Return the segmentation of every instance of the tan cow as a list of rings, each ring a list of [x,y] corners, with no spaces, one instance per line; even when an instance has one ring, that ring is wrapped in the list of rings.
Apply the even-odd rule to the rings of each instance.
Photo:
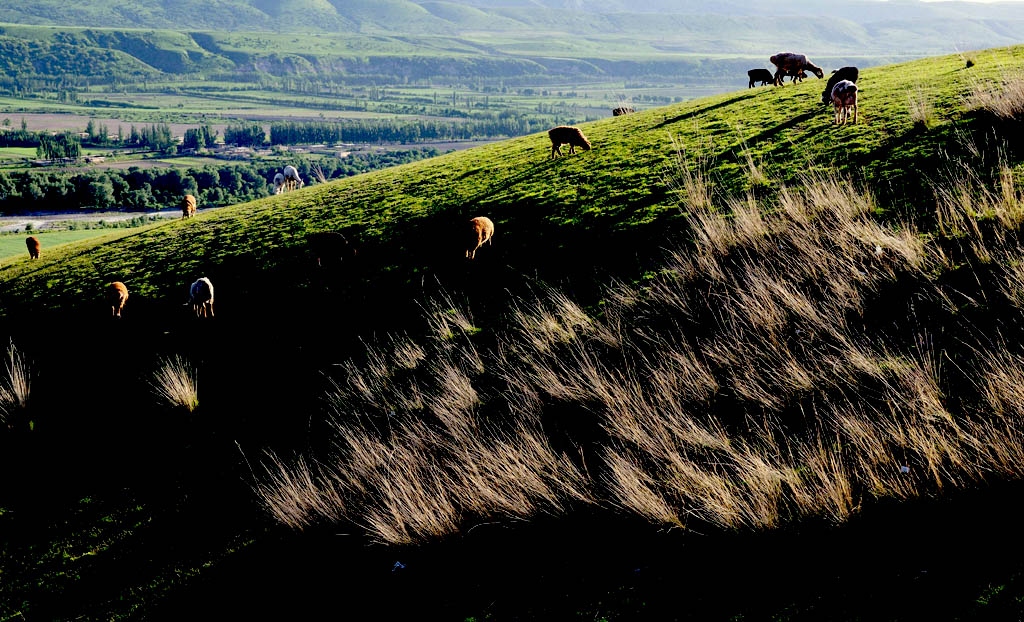
[[[112,308],[112,316],[120,319],[123,308],[128,297],[128,291],[125,285],[121,281],[116,281],[106,285],[105,295],[106,299]]]
[[[485,243],[491,243],[494,232],[494,224],[488,217],[475,217],[469,221],[469,226],[466,232],[466,240],[465,251],[467,259],[474,259],[476,251]]]
[[[183,214],[183,220],[194,216],[196,212],[197,206],[196,198],[190,194],[186,194],[182,200],[181,207]]]

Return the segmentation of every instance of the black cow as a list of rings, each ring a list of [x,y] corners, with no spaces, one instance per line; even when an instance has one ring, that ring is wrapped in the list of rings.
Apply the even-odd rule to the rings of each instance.
[[[825,105],[832,105],[832,91],[836,84],[841,81],[846,80],[856,83],[859,76],[859,71],[857,67],[847,66],[833,71],[822,94],[821,102]]]
[[[761,68],[763,69],[752,69],[748,71],[749,81],[748,88],[753,88],[756,82],[761,82],[761,86],[767,85],[769,82],[773,82],[774,77],[771,71]]]

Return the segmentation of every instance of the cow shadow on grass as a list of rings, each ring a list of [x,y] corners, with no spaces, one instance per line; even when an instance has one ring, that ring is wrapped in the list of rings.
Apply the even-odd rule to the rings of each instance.
[[[795,116],[769,129],[754,135],[747,139],[747,145],[753,146],[763,141],[769,140],[774,138],[784,131],[791,129],[802,123],[805,123],[820,115],[820,111],[812,111]]]
[[[666,118],[661,122],[655,125],[652,129],[659,129],[672,124],[702,115],[721,108],[726,107],[738,102],[754,97],[754,94],[743,94],[717,103],[712,105],[698,108],[670,118]]]

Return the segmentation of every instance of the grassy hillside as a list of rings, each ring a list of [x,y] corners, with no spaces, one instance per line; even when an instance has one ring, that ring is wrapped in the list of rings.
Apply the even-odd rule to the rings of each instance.
[[[823,84],[814,78],[796,86],[758,88],[585,125],[594,150],[550,161],[547,136],[530,136],[222,210],[192,222],[167,224],[106,243],[90,242],[55,249],[40,262],[5,261],[0,269],[0,313],[10,316],[30,307],[66,311],[91,305],[101,283],[120,278],[141,298],[159,300],[195,272],[213,272],[241,298],[255,295],[263,278],[287,276],[308,287],[303,259],[305,232],[344,229],[375,259],[364,277],[368,282],[383,277],[405,288],[425,274],[443,274],[455,250],[436,240],[463,218],[485,213],[497,223],[495,260],[509,270],[558,280],[582,271],[631,272],[653,257],[680,214],[678,200],[665,181],[678,156],[673,141],[683,146],[688,166],[707,166],[717,192],[766,192],[782,184],[799,183],[808,173],[832,170],[871,182],[886,210],[920,209],[920,196],[930,197],[936,153],[950,149],[974,116],[963,111],[962,101],[974,84],[991,80],[1024,65],[1024,47],[981,52],[971,70],[955,55],[864,71],[861,81],[861,123],[853,127],[833,128],[830,114],[818,101]],[[931,129],[916,128],[909,112],[911,97],[924,97],[932,111]],[[596,257],[577,258],[575,248],[607,244],[611,250]]]
[[[135,80],[150,78],[159,75],[158,71],[137,58],[123,51],[84,46],[56,41],[25,40],[17,37],[0,36],[0,68],[8,75],[57,75],[74,74],[91,78],[115,78]]]
[[[42,259],[0,261],[0,320],[21,350],[0,353],[0,472],[17,473],[1,496],[0,618],[180,618],[213,598],[228,615],[308,617],[324,602],[374,606],[384,620],[442,613],[453,619],[829,619],[1011,618],[1021,612],[1021,545],[1012,507],[1020,492],[1024,366],[1021,150],[1013,141],[1024,105],[1003,119],[975,105],[1024,101],[1017,72],[1024,68],[1024,47],[977,52],[970,68],[956,55],[868,70],[862,74],[861,124],[836,128],[819,101],[822,82],[753,89],[585,125],[594,149],[551,161],[545,135],[524,137],[168,223],[45,250]],[[307,233],[344,230],[359,254],[318,268]],[[477,214],[496,221],[495,239],[468,263],[453,232]],[[217,318],[197,322],[183,308],[187,284],[202,274],[216,284]],[[117,278],[131,291],[121,322],[111,321],[100,288]],[[992,94],[990,82],[1006,79],[1008,96]],[[396,592],[417,611],[400,616]],[[999,546],[978,546],[980,530]]]

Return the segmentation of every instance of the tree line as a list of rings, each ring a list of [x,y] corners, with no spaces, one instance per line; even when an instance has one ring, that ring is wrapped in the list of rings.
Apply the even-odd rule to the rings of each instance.
[[[340,142],[361,143],[378,143],[382,142],[413,143],[429,140],[434,141],[467,140],[480,138],[521,136],[548,128],[548,123],[513,114],[509,114],[490,119],[459,121],[426,120],[402,121],[387,119],[368,119],[348,120],[336,123],[314,122],[276,122],[271,124],[269,142],[275,145],[310,144],[331,144]],[[243,141],[234,144],[258,145],[260,138],[267,140],[260,125],[249,126],[249,132],[240,134]],[[225,137],[227,142],[234,142],[226,132]]]
[[[106,125],[96,123],[90,118],[83,136],[67,131],[57,134],[45,130],[37,131],[28,131],[23,118],[20,128],[0,132],[0,147],[37,147],[37,156],[49,159],[79,157],[82,146],[107,147],[133,147],[173,153],[177,151],[177,143],[168,124],[158,123],[136,127],[133,123],[127,136],[119,126],[116,135],[110,133]],[[207,124],[186,132],[186,144],[192,131],[193,138],[203,141],[203,146],[212,146],[217,136]],[[4,119],[3,127],[9,127],[11,119]],[[75,155],[59,155],[63,153]],[[58,155],[45,155],[53,153]]]
[[[184,169],[146,169],[135,167],[124,170],[52,171],[0,172],[0,213],[7,214],[46,210],[103,209],[146,210],[178,207],[184,193],[196,196],[201,206],[220,206],[242,202],[268,196],[272,190],[272,176],[283,168],[283,162],[260,161],[251,164],[215,166]],[[357,153],[345,158],[324,158],[316,160],[300,157],[289,160],[308,184],[316,182],[313,170],[314,163],[327,179],[336,179],[438,155],[434,148],[376,153]]]

